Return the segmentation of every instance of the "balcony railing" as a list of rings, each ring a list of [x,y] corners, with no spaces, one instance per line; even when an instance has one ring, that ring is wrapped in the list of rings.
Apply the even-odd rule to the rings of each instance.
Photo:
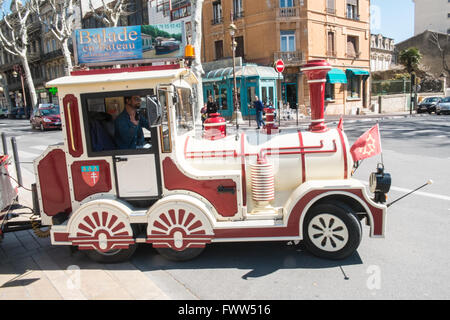
[[[236,19],[243,18],[244,16],[244,11],[240,11],[238,12],[233,12],[233,18]]]
[[[211,24],[214,25],[215,25],[223,23],[223,17],[216,17],[212,19]]]
[[[299,17],[300,13],[300,8],[298,7],[284,7],[282,8],[278,8],[278,17],[282,18],[286,18]]]
[[[274,55],[274,59],[275,61],[279,59],[283,60],[284,64],[287,66],[296,66],[301,65],[305,63],[304,58],[304,53],[300,51],[288,51],[286,52],[275,52]]]
[[[327,14],[336,15],[336,9],[334,8],[327,8],[326,10]]]

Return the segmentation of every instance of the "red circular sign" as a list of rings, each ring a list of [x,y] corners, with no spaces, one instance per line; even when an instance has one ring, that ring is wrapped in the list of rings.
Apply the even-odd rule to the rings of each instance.
[[[275,68],[278,73],[282,73],[284,71],[285,67],[284,62],[280,59],[275,62]]]

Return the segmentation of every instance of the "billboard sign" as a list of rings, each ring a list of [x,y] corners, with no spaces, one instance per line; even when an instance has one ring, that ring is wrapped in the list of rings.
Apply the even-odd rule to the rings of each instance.
[[[180,58],[184,56],[184,49],[186,42],[186,38],[183,22],[162,24],[90,29],[81,29],[75,30],[76,64],[97,64],[107,62],[116,62],[146,60],[159,60]]]

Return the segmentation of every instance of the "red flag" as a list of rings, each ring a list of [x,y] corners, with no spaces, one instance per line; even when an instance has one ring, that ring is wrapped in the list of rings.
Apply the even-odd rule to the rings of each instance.
[[[359,138],[356,141],[353,145],[350,150],[354,161],[362,160],[376,155],[382,152],[381,146],[381,142],[378,123],[367,131]]]

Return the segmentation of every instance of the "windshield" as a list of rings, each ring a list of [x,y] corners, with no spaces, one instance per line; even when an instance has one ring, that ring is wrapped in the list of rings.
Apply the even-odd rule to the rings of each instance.
[[[450,103],[450,97],[447,97],[443,99],[442,102],[448,103],[449,101]]]
[[[439,100],[439,98],[428,98],[424,100],[426,101],[424,102],[429,103],[438,102]]]
[[[190,89],[186,88],[176,88],[178,96],[178,102],[176,105],[176,113],[177,133],[180,135],[192,130],[193,130],[194,126],[194,120],[192,112],[191,93]]]
[[[59,113],[59,109],[55,108],[51,108],[53,109],[41,109],[40,111],[43,116],[54,115],[58,115]]]

